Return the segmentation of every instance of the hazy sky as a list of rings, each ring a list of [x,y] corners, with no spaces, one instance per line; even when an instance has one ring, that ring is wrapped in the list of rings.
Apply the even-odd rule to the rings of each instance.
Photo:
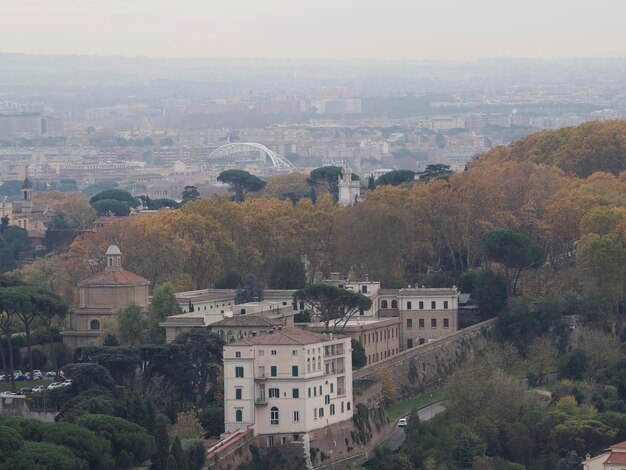
[[[543,58],[598,57],[626,57],[626,0],[324,0],[0,0],[0,52],[55,53],[137,56],[193,57],[351,58],[428,59],[468,59],[490,57],[539,57]]]

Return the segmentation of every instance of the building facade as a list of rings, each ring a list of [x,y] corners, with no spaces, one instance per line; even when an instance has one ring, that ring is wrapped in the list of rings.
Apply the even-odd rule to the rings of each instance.
[[[224,346],[224,389],[225,429],[227,433],[252,428],[255,435],[268,435],[268,445],[272,445],[274,439],[301,441],[302,434],[351,418],[353,410],[351,354],[350,338],[343,335],[325,335],[297,328],[283,328],[266,334],[253,336]]]
[[[79,284],[80,299],[79,304],[70,310],[69,321],[69,328],[62,332],[64,343],[73,348],[94,344],[105,334],[105,328],[115,328],[117,324],[117,316],[118,312],[132,302],[136,304],[145,312],[149,307],[149,280],[123,269],[122,264],[122,253],[117,245],[111,245],[106,252],[107,265],[104,271]]]
[[[446,336],[458,331],[458,303],[459,291],[454,287],[452,288],[416,288],[394,289],[382,289],[378,298],[379,306],[379,313],[381,317],[400,317],[400,350],[409,349],[417,345]]]

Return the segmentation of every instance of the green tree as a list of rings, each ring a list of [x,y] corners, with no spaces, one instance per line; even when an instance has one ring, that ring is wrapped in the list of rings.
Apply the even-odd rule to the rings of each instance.
[[[11,457],[7,460],[1,468],[8,470],[31,470],[35,469],[58,470],[85,470],[87,468],[87,462],[75,456],[70,449],[66,447],[46,442],[36,442],[26,441],[22,447]]]
[[[505,278],[499,273],[494,273],[491,269],[480,273],[476,278],[475,291],[475,299],[478,304],[480,316],[484,319],[492,318],[497,315],[503,310],[506,305],[507,297],[507,283]]]
[[[166,470],[167,462],[169,455],[169,438],[167,430],[168,419],[164,415],[160,414],[155,417],[155,426],[152,434],[155,438],[156,452],[152,458],[152,463],[151,470]]]
[[[117,335],[122,345],[131,346],[143,343],[143,339],[146,321],[145,316],[138,305],[132,302],[118,313],[117,326]]]
[[[8,426],[0,425],[0,462],[4,462],[22,447],[25,441],[18,431]]]
[[[567,453],[565,457],[561,458],[557,463],[556,470],[581,470],[581,463],[583,460],[573,449]]]
[[[395,170],[380,176],[376,181],[375,186],[387,185],[398,186],[405,184],[409,184],[415,182],[415,172],[408,170]]]
[[[86,414],[79,417],[76,421],[77,424],[86,428],[110,442],[113,456],[115,460],[115,468],[130,468],[141,465],[155,454],[156,450],[154,438],[150,435],[141,426],[118,417],[95,414]]]
[[[367,358],[364,347],[359,340],[353,338],[351,339],[352,357],[352,366],[353,370],[359,369],[363,367],[367,364]]]
[[[199,413],[198,417],[207,437],[216,437],[223,433],[225,429],[224,416],[224,408],[214,405],[203,408]]]
[[[224,170],[217,178],[218,181],[228,184],[228,190],[235,193],[234,198],[236,202],[243,202],[247,194],[251,192],[258,192],[266,186],[266,182],[246,171],[240,170]]]
[[[452,170],[450,169],[450,165],[442,164],[430,164],[426,166],[426,170],[419,175],[419,180],[425,182],[435,179],[448,180],[452,174]]]
[[[90,200],[90,204],[93,206],[96,202],[104,200],[115,200],[125,204],[128,208],[140,206],[140,201],[127,191],[119,189],[107,189],[109,190],[102,191],[94,195]]]
[[[517,282],[522,271],[526,268],[538,268],[546,261],[546,251],[538,245],[535,244],[529,237],[509,229],[496,229],[485,233],[481,241],[482,246],[488,259],[496,261],[502,264],[505,269],[505,276],[507,280],[508,294],[516,295]]]
[[[321,322],[324,323],[326,330],[328,330],[332,321],[334,328],[343,322],[342,329],[351,317],[357,312],[371,308],[372,303],[370,299],[360,293],[354,292],[325,284],[313,284],[294,292],[294,301],[298,302],[302,301],[309,310],[318,316]]]
[[[215,283],[214,288],[219,289],[236,289],[242,284],[243,280],[240,274],[233,271],[231,271],[219,279]]]
[[[200,408],[206,407],[206,395],[208,383],[210,379],[215,384],[218,376],[219,370],[222,364],[222,356],[224,341],[219,335],[202,329],[193,329],[190,331],[182,334],[176,337],[174,343],[183,346],[192,368],[192,378],[194,385],[198,392],[200,399]]]
[[[59,422],[61,423],[47,424],[42,427],[42,440],[70,448],[75,456],[88,462],[90,470],[106,470],[114,468],[114,461],[111,454],[111,446],[110,442],[81,426],[71,423]]]
[[[299,289],[304,288],[306,281],[306,275],[304,265],[300,259],[286,256],[277,258],[273,262],[271,268],[269,280],[269,289]]]
[[[124,203],[116,200],[110,199],[102,199],[104,200],[99,200],[92,203],[91,206],[96,210],[99,215],[109,215],[111,214],[117,216],[128,216],[130,212],[130,208]]]
[[[311,172],[307,181],[311,188],[320,187],[325,188],[332,197],[335,203],[339,200],[339,191],[338,182],[339,178],[342,174],[342,168],[335,166],[325,166],[316,169]]]
[[[165,334],[163,328],[159,326],[159,323],[165,321],[168,316],[175,315],[182,313],[181,309],[175,295],[175,290],[173,285],[169,281],[155,287],[150,304],[150,309],[149,328],[147,332],[147,343],[152,344],[161,344],[165,343]]]
[[[185,186],[182,194],[182,198],[183,202],[186,202],[197,199],[200,197],[200,193],[198,191],[196,186]]]
[[[258,280],[254,274],[248,273],[244,282],[237,290],[234,300],[235,304],[239,304],[251,302],[263,302],[264,294],[263,284]]]
[[[558,371],[560,376],[574,380],[580,380],[584,377],[587,370],[587,357],[583,350],[579,349],[575,349],[570,352],[565,354],[559,358],[558,364]]]
[[[171,447],[170,454],[174,459],[176,463],[176,468],[179,470],[188,470],[188,464],[187,457],[182,449],[182,445],[180,439],[176,437]]]

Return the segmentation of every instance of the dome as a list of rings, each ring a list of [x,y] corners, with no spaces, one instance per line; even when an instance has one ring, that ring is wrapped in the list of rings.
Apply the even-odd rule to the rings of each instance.
[[[121,255],[121,252],[118,246],[114,244],[108,247],[106,254],[106,256],[110,256]]]

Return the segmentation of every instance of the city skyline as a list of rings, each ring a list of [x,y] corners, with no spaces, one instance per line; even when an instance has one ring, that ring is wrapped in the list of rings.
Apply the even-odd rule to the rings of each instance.
[[[285,2],[280,0],[215,2],[208,4],[194,0],[155,3],[142,0],[127,2],[116,0],[104,4],[63,0],[53,3],[34,0],[6,5],[0,23],[0,52],[7,53],[96,55],[103,56],[278,58],[311,59],[471,60],[481,58],[541,58],[626,57],[626,31],[622,28],[621,19],[626,17],[626,3],[607,0],[595,2],[592,10],[585,1],[554,1],[549,3],[532,0],[519,5],[501,4],[480,0],[471,3],[453,0],[437,4],[419,4],[402,0],[380,2],[345,0],[339,3],[326,0],[315,2]],[[29,34],[24,34],[24,24],[29,24]]]

